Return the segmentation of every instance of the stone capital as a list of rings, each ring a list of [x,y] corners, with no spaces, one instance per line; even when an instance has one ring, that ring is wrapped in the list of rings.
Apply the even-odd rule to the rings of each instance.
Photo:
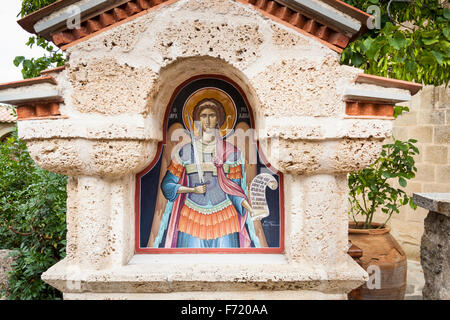
[[[280,117],[272,116],[266,117],[259,121],[256,136],[259,141],[259,146],[263,151],[269,163],[278,170],[284,173],[295,174],[311,174],[346,173],[360,170],[366,167],[376,160],[380,153],[384,140],[392,135],[392,121],[387,120],[367,119],[327,118],[298,116],[293,115],[292,117]]]
[[[150,163],[156,153],[158,142],[161,138],[155,129],[156,125],[149,119],[145,119],[140,116],[122,117],[98,117],[91,118],[19,121],[19,136],[26,141],[31,157],[43,168],[50,171],[70,176],[94,176],[115,179],[131,173],[134,174],[140,171]]]

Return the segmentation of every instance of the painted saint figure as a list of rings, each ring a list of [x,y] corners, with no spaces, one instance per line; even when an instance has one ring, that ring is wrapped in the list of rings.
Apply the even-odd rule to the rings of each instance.
[[[224,125],[226,118],[224,107],[217,99],[207,98],[197,103],[193,109],[192,116],[195,123],[199,123],[199,136],[194,138],[193,142],[183,145],[174,156],[161,183],[161,187],[164,197],[168,200],[154,245],[158,248],[165,233],[165,248],[247,248],[253,246],[260,247],[259,240],[255,233],[252,221],[248,216],[253,210],[248,200],[248,195],[245,172],[245,164],[240,150],[233,145],[223,140],[219,129]]]

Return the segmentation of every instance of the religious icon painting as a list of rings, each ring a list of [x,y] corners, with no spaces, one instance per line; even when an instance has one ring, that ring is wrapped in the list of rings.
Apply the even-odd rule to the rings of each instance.
[[[159,146],[157,155],[152,163],[136,177],[136,252],[141,253],[160,253],[177,252],[218,253],[235,252],[274,253],[283,251],[283,176],[265,161],[264,155],[258,150],[258,143],[254,140],[252,112],[243,91],[229,79],[219,76],[201,76],[189,80],[176,89],[167,110],[164,127],[166,131],[164,140]]]

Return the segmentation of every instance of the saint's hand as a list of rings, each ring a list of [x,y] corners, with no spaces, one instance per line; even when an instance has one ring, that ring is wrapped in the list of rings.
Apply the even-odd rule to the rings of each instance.
[[[193,193],[199,194],[203,194],[206,193],[206,185],[201,185],[196,187],[195,186]]]
[[[248,204],[247,200],[245,200],[242,202],[242,206],[249,211],[250,214],[253,214],[253,209],[249,203]]]

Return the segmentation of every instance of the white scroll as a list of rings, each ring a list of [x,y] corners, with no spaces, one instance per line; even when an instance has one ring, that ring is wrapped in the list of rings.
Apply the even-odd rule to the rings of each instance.
[[[266,186],[275,191],[278,187],[278,183],[276,179],[271,175],[267,173],[262,173],[255,176],[250,185],[250,196],[251,204],[253,211],[251,215],[252,220],[260,220],[270,215],[269,209],[267,205],[266,194],[265,195]]]

